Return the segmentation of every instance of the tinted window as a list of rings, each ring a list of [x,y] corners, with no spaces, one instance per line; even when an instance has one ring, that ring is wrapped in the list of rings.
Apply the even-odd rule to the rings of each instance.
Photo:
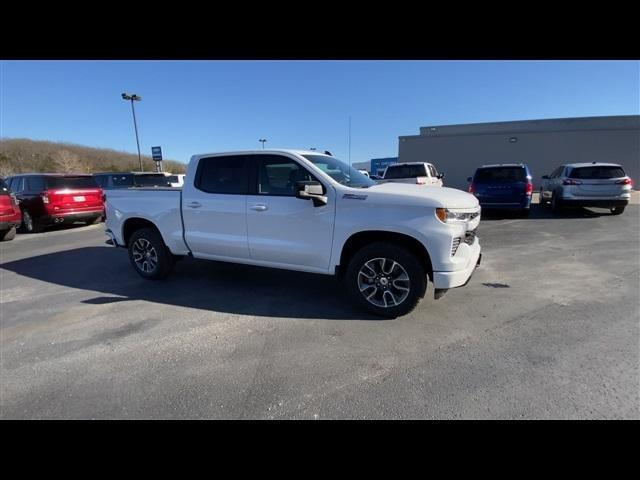
[[[564,167],[562,166],[560,167],[558,167],[550,176],[550,178],[555,178],[559,177]]]
[[[143,187],[150,186],[160,186],[164,187],[166,186],[170,186],[168,179],[168,177],[162,174],[149,174],[147,175],[135,175],[134,178],[135,186]]]
[[[133,187],[134,183],[134,178],[133,174],[115,174],[111,176],[111,183],[114,188],[124,188]]]
[[[21,187],[22,183],[22,177],[15,177],[10,180],[10,187],[11,191],[15,193],[20,192],[22,191]]]
[[[27,190],[31,192],[41,192],[45,190],[45,186],[44,177],[34,176],[32,177],[26,177],[27,186]]]
[[[246,173],[246,159],[242,156],[231,156],[227,157],[216,157],[204,158],[200,160],[195,184],[196,188],[209,193],[234,194],[246,194],[247,190],[248,180]]]
[[[272,195],[295,196],[296,186],[296,182],[301,181],[318,181],[305,168],[293,160],[282,156],[274,155],[256,155],[257,181],[257,193],[263,195]]]
[[[412,178],[428,176],[427,175],[424,165],[401,165],[399,166],[389,166],[386,171],[384,178],[387,179]]]
[[[93,177],[89,176],[61,176],[59,177],[46,177],[45,183],[46,189],[63,189],[67,188],[72,189],[97,188],[98,185]]]
[[[625,172],[620,166],[594,166],[592,167],[587,167],[573,168],[570,173],[570,178],[583,179],[605,179],[625,177]]]
[[[494,168],[485,168],[477,170],[475,182],[478,183],[507,182],[523,182],[527,181],[525,169],[521,167],[498,167]]]

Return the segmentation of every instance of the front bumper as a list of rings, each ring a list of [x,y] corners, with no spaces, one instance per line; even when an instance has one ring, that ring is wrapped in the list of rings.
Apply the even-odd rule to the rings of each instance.
[[[433,272],[433,281],[435,289],[445,289],[454,288],[466,285],[477,267],[480,265],[481,257],[481,248],[477,237],[475,241],[471,246],[462,243],[459,248],[468,248],[469,250],[467,257],[468,259],[467,263],[461,268],[454,271],[437,271]]]

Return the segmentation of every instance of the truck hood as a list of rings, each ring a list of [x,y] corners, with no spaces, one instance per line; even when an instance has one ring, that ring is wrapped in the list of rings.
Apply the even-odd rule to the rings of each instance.
[[[382,183],[370,187],[366,189],[358,189],[358,193],[370,196],[373,201],[393,200],[412,204],[417,203],[434,207],[468,209],[479,207],[478,199],[474,196],[461,190],[451,188],[397,183]]]

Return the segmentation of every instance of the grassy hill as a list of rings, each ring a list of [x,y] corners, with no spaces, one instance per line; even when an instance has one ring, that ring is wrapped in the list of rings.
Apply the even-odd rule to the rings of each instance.
[[[81,145],[24,139],[14,139],[2,138],[0,142],[0,176],[4,177],[16,173],[38,172],[61,173],[90,173],[102,171],[139,171],[138,155],[109,149],[94,148]],[[175,173],[185,173],[186,165],[180,162],[168,160],[163,160],[163,171]],[[150,156],[142,155],[144,171],[155,171],[155,165]]]

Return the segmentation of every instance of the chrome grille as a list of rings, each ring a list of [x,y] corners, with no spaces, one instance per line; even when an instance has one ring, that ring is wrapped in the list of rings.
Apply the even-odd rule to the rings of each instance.
[[[451,252],[451,256],[455,256],[456,253],[461,241],[461,237],[457,237],[453,239],[452,243]]]

